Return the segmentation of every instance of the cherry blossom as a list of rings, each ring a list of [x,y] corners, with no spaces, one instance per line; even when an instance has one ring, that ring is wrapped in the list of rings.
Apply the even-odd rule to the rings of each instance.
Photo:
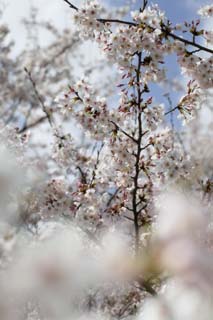
[[[202,16],[204,16],[211,17],[213,13],[213,6],[211,5],[207,5],[199,9],[198,13]]]

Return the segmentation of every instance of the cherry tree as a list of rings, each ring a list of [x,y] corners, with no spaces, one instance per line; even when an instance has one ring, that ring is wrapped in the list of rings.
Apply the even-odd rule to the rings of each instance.
[[[8,30],[4,25],[0,28],[1,64],[5,70],[1,76],[2,90],[1,103],[2,107],[0,184],[1,190],[1,266],[0,285],[5,294],[0,300],[0,313],[3,320],[18,319],[33,319],[108,318],[175,319],[211,319],[212,311],[212,172],[212,120],[201,118],[203,110],[210,113],[213,82],[212,31],[203,28],[202,19],[210,19],[213,14],[213,5],[207,5],[198,10],[201,19],[174,25],[159,7],[144,0],[140,8],[130,12],[117,9],[112,12],[102,6],[101,1],[89,0],[78,6],[68,0],[64,0],[64,4],[73,14],[75,31],[65,30],[59,33],[51,23],[36,22],[35,18],[24,22],[29,29],[37,27],[46,28],[55,35],[55,40],[45,48],[37,46],[23,52],[15,59],[10,57],[11,45],[6,42]],[[88,40],[97,45],[103,56],[96,65],[76,74],[72,70],[69,57],[77,64],[83,65],[79,47]],[[169,79],[168,70],[171,66],[167,60],[171,54],[175,58],[180,75],[187,82],[173,100],[170,93],[164,94],[165,104],[157,94],[156,86],[175,91],[177,86]],[[36,139],[40,133],[41,123],[46,127],[42,137],[42,148]],[[107,74],[108,82],[104,81],[100,75]]]

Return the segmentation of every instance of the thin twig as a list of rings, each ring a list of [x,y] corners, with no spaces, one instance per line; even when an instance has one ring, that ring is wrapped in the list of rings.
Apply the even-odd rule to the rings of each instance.
[[[35,127],[39,124],[45,122],[43,121],[47,120],[47,116],[46,115],[38,119],[34,122],[30,124],[26,125],[21,129],[20,128],[19,133],[22,133],[31,128]]]
[[[165,116],[173,112],[174,112],[174,111],[179,109],[179,106],[177,106],[171,109],[165,113],[164,114]]]
[[[78,8],[69,1],[68,0],[64,0],[64,2],[66,2],[69,6],[70,8],[75,10],[78,11]]]
[[[122,217],[127,219],[133,222],[134,222],[134,219],[129,217],[125,215],[122,215]]]
[[[104,146],[104,144],[103,142],[100,148],[97,152],[97,156],[96,160],[92,174],[92,178],[90,184],[91,187],[96,177],[96,171],[99,163],[100,157],[101,152]]]
[[[81,181],[83,184],[87,184],[87,179],[86,175],[83,171],[80,166],[77,166],[76,169],[78,169],[81,175]]]
[[[176,40],[178,40],[184,43],[185,44],[186,44],[196,47],[201,50],[204,51],[208,52],[212,54],[213,54],[213,50],[203,46],[193,41],[191,41],[187,39],[181,37],[173,33],[167,29],[166,29],[164,25],[161,29],[161,31],[165,33],[166,35],[171,37]]]
[[[109,207],[116,196],[120,190],[120,188],[119,186],[111,196],[107,203],[105,211],[106,211],[108,207]]]
[[[140,12],[143,12],[146,8],[148,4],[148,0],[143,0],[143,4],[141,8],[140,7]]]
[[[137,140],[132,136],[125,131],[117,125],[114,121],[110,120],[109,122],[111,122],[116,128],[118,130],[121,132],[130,139],[134,142],[137,143]]]
[[[123,24],[131,26],[137,26],[137,24],[133,22],[123,20],[117,19],[104,19],[100,18],[98,19],[97,20],[97,21],[103,23],[103,24],[110,23],[114,23]]]
[[[41,97],[39,93],[35,82],[33,78],[32,77],[31,72],[25,67],[24,69],[28,77],[28,78],[32,85],[34,92],[36,96],[36,97],[38,100],[44,113],[45,113],[49,123],[52,128],[53,125],[51,117],[46,108],[42,97]]]

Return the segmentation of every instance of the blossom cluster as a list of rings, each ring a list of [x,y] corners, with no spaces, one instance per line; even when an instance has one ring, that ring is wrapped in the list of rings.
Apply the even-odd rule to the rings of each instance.
[[[209,45],[213,44],[213,32],[211,31],[209,31],[205,30],[204,32],[204,36],[207,42],[207,44],[211,44]]]
[[[89,1],[85,1],[81,8],[74,14],[74,20],[77,25],[79,25],[79,29],[81,30],[81,36],[84,38],[88,38],[92,36],[94,36],[94,31],[98,31],[98,32],[102,31],[104,27],[102,23],[96,19],[100,18],[100,14],[102,11],[102,9],[99,3],[95,0],[90,1],[90,0]]]
[[[213,6],[211,5],[207,5],[199,9],[198,13],[202,16],[211,17],[213,14]]]
[[[161,29],[161,25],[165,20],[165,13],[161,11],[157,4],[154,5],[150,6],[148,6],[147,10],[146,8],[141,12],[142,11],[137,11],[131,12],[132,17],[134,21],[135,21],[139,24],[143,25],[144,24],[149,26],[149,27]]]
[[[181,98],[179,102],[177,107],[179,111],[180,112],[178,116],[179,118],[183,118],[183,123],[185,123],[195,118],[197,113],[201,106],[202,102],[202,92],[197,84],[192,82],[193,81],[189,81],[188,85],[187,83],[188,90],[187,94]]]
[[[106,102],[105,98],[103,98],[96,96],[94,91],[85,79],[80,79],[74,86],[70,87],[68,92],[56,98],[56,103],[61,109],[62,113],[67,112],[73,115],[82,127],[88,132],[93,133],[93,137],[97,139],[102,139],[107,129],[106,126],[107,126],[106,122],[108,118],[108,114]],[[102,130],[102,135],[99,134]]]
[[[202,59],[195,55],[185,56],[185,55],[179,57],[179,62],[181,66],[185,71],[188,75],[192,76],[198,83],[201,88],[207,89],[212,88],[213,84],[213,71],[212,66],[213,56],[208,57],[210,58]]]

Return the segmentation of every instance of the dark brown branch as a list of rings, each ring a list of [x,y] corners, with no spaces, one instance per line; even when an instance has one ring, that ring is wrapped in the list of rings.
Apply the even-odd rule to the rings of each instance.
[[[96,177],[96,172],[100,159],[100,154],[104,146],[104,144],[103,142],[100,148],[97,152],[97,156],[96,160],[92,174],[92,178],[90,184],[91,187]]]
[[[148,4],[148,0],[143,0],[143,4],[141,8],[140,7],[140,12],[143,12],[146,8]]]
[[[193,54],[201,51],[201,49],[196,49],[192,51],[189,51],[190,54]]]
[[[137,207],[144,202],[146,202],[146,201],[144,197],[141,198],[143,199],[140,199],[137,203]],[[149,204],[145,203],[145,205],[143,205],[143,206],[140,210],[140,211],[144,210],[147,206]]]
[[[127,206],[124,206],[126,209],[132,212],[133,212],[135,211],[131,208]]]
[[[162,32],[165,32],[166,35],[172,37],[173,39],[178,40],[184,43],[185,44],[186,44],[196,47],[201,50],[213,54],[213,50],[203,46],[193,41],[188,40],[179,36],[178,36],[175,34],[169,31],[163,27],[161,28]]]
[[[78,11],[78,8],[69,1],[68,0],[64,0],[64,2],[66,2],[69,6],[70,8],[75,10]]]
[[[147,208],[148,204],[147,203],[143,206],[141,206],[143,207],[138,210],[138,214],[139,214],[144,210]],[[143,223],[139,226],[141,227],[145,224],[142,222]],[[144,219],[143,218],[143,220],[144,220]]]
[[[34,122],[24,126],[23,128],[19,130],[19,133],[22,133],[29,129],[33,128],[40,124],[41,123],[43,123],[46,119],[47,121],[47,116],[44,116],[38,119]]]
[[[83,171],[80,166],[77,166],[76,169],[78,169],[81,175],[81,181],[83,184],[87,184],[87,179],[86,175]]]
[[[111,122],[116,128],[118,130],[121,132],[135,143],[137,143],[137,141],[134,137],[130,135],[116,124],[114,121],[110,120],[109,122]]]
[[[137,24],[133,22],[123,20],[117,19],[103,19],[99,18],[98,20],[97,18],[97,21],[105,24],[106,23],[114,23],[123,24],[131,26],[137,26]]]
[[[133,222],[134,222],[134,219],[129,217],[125,215],[122,215],[123,218],[124,216],[124,218]]]
[[[50,125],[52,128],[53,123],[52,122],[51,116],[50,115],[46,109],[43,99],[40,95],[37,88],[36,84],[33,78],[32,77],[31,72],[25,67],[24,69],[28,77],[28,78],[32,85],[35,95],[39,102],[43,111],[46,115],[46,119],[47,118]]]
[[[149,142],[146,146],[142,147],[141,148],[140,150],[142,151],[146,149],[150,146],[152,146],[151,142],[150,144]]]
[[[119,188],[117,188],[115,192],[111,195],[110,199],[108,200],[106,208],[108,208],[111,204],[114,199],[120,190],[120,186]],[[105,210],[106,212],[106,209]]]
[[[164,114],[165,116],[173,112],[174,112],[174,111],[179,109],[179,106],[177,106],[171,109],[165,113]]]
[[[137,149],[135,167],[135,174],[133,178],[134,187],[132,195],[132,204],[134,220],[135,236],[135,254],[138,255],[139,247],[139,229],[138,215],[137,204],[137,200],[138,186],[139,188],[138,182],[140,170],[141,145],[143,133],[142,130],[142,117],[141,100],[142,92],[140,86],[140,74],[142,58],[142,54],[138,52],[138,66],[136,70],[137,86],[137,106],[138,118],[137,116],[138,124],[138,130]]]

